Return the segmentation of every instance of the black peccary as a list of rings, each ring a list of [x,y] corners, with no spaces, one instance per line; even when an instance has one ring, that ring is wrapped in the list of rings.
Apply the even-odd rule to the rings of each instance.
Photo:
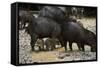
[[[91,51],[96,51],[96,35],[92,32],[79,25],[78,23],[72,22],[68,22],[64,24],[62,30],[62,37],[60,41],[63,43],[61,44],[65,47],[65,51],[66,49],[67,51],[66,44],[68,40],[71,51],[72,49],[72,44],[73,42],[77,43],[79,48],[82,48],[83,52],[84,50],[84,45],[86,44],[90,46],[91,46]],[[61,41],[62,40],[64,41]]]
[[[84,8],[83,7],[79,8],[81,7],[66,7],[66,11],[68,16],[74,16],[76,18],[82,18],[84,15]]]
[[[71,11],[71,7],[69,7],[70,9],[65,9],[68,7],[63,7],[55,6],[44,6],[40,11],[38,16],[41,17],[45,17],[53,19],[54,20],[58,22],[56,23],[63,25],[63,23],[65,23],[67,21],[74,21],[76,24],[77,19],[76,21],[76,19],[69,17],[71,16],[67,16],[68,14],[66,16],[66,12],[73,12]],[[78,8],[74,7],[77,12],[78,10]],[[77,22],[77,23],[81,23],[79,22]],[[72,8],[73,10],[73,7]],[[81,24],[79,24],[79,25],[80,25]],[[62,25],[62,27],[63,27],[63,26]]]
[[[54,20],[58,22],[56,23],[62,24],[65,19],[66,15],[65,14],[61,9],[56,6],[45,6],[40,10],[39,17],[45,17],[53,19]]]
[[[19,20],[24,23],[21,23],[24,24],[27,22],[28,22],[28,27],[26,28],[26,32],[27,30],[31,37],[31,45],[33,52],[34,50],[35,43],[38,38],[43,38],[48,37],[53,38],[53,39],[58,37],[59,35],[60,37],[61,29],[59,25],[60,24],[55,23],[57,22],[53,20],[45,17],[38,17],[36,18],[32,17],[31,13],[30,16],[26,14],[28,12],[22,12],[22,14],[18,16],[22,19]]]
[[[21,23],[22,22],[22,24],[24,24],[25,27],[25,22],[33,22],[34,21],[34,23],[31,24],[29,23],[30,26],[29,26],[27,31],[29,32],[29,34],[31,34],[31,36],[34,34],[32,33],[35,27],[36,27],[37,21],[39,23],[40,21],[42,21],[42,23],[44,22],[44,25],[42,24],[42,26],[38,26],[41,27],[39,30],[35,30],[38,31],[41,30],[41,28],[44,29],[46,26],[49,26],[49,25],[54,25],[54,23],[52,21],[49,21],[49,22],[47,20],[49,20],[49,18],[52,19],[56,17],[58,17],[58,20],[62,20],[65,17],[63,16],[63,12],[59,8],[56,8],[56,7],[51,7],[49,6],[49,7],[46,7],[48,10],[42,10],[43,12],[40,14],[45,13],[42,18],[42,15],[41,16],[39,16],[39,18],[36,18],[34,19],[34,17],[32,16],[33,15],[26,11],[21,11],[19,17],[20,17],[20,19],[22,19]],[[73,19],[68,19],[68,21],[73,21],[76,22],[76,20],[73,20]],[[43,35],[51,31],[46,32],[45,30],[43,30],[45,32]],[[52,11],[50,10],[50,8],[53,8],[54,11]],[[60,41],[61,45],[63,45],[63,42]],[[56,16],[58,15],[61,14],[61,18],[59,16]],[[55,11],[59,13],[53,13]],[[48,24],[45,23],[48,22]],[[56,22],[56,25],[58,22]],[[48,28],[47,29],[52,30]],[[46,14],[45,12],[47,12]],[[51,11],[52,13],[50,13]],[[62,22],[60,22],[62,24]],[[67,27],[67,25],[65,27]],[[57,10],[59,10],[57,11]],[[50,14],[48,15],[48,14]],[[51,16],[51,18],[50,17]],[[56,19],[57,20],[57,18]],[[37,20],[35,21],[35,20]],[[47,25],[45,26],[45,25]],[[42,27],[42,26],[44,26]],[[50,28],[52,28],[50,27]],[[58,34],[58,35],[60,35]],[[48,8],[49,8],[49,9]],[[59,11],[59,12],[58,11]],[[47,17],[47,18],[46,18]],[[34,19],[34,20],[33,20]],[[39,20],[38,20],[39,19]],[[45,19],[46,19],[46,20]],[[36,22],[36,23],[35,22]],[[53,24],[52,23],[53,23]],[[58,25],[57,25],[58,26]],[[63,27],[63,26],[62,27]],[[34,27],[34,28],[33,28]],[[37,28],[38,29],[38,28]],[[32,44],[32,43],[31,44]]]

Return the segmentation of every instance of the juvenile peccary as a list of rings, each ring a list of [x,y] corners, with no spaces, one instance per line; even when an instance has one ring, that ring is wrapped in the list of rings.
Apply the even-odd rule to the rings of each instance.
[[[44,41],[45,47],[46,45],[46,50],[49,51],[53,50],[54,48],[55,50],[55,42],[52,40],[54,39],[48,38]]]
[[[37,46],[41,52],[42,49],[43,50],[50,51],[54,49],[55,48],[55,44],[53,40],[50,38],[45,38],[41,39],[38,39],[35,44],[35,46]]]
[[[44,49],[44,40],[42,39],[37,39],[36,44],[35,42],[35,47],[36,45],[39,49],[39,51],[43,51]]]
[[[82,48],[83,52],[84,50],[84,45],[86,44],[90,46],[91,46],[91,51],[96,51],[96,35],[92,32],[79,25],[78,23],[72,22],[68,22],[64,24],[62,30],[63,30],[62,33],[62,37],[60,41],[62,42],[60,43],[65,47],[65,51],[66,49],[67,51],[66,44],[68,40],[71,51],[72,49],[72,44],[73,42],[77,43],[79,48]],[[64,41],[61,41],[62,39]]]
[[[59,47],[60,45],[60,43],[58,39],[56,39],[46,38],[44,41],[44,45],[46,46],[46,50],[49,51],[53,50]]]
[[[54,40],[50,38],[44,38],[40,39],[37,39],[36,44],[35,42],[35,46],[37,46],[38,47],[40,51],[46,51],[44,50],[49,51],[50,51],[56,48],[56,44],[58,47],[60,45],[59,42],[60,44],[59,40],[55,39]]]

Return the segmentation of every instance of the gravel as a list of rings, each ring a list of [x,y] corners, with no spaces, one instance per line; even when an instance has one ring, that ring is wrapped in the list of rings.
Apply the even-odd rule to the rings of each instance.
[[[31,40],[29,34],[26,33],[25,30],[19,30],[19,63],[24,64],[29,63],[33,63],[32,55],[30,51],[31,51],[30,40]]]

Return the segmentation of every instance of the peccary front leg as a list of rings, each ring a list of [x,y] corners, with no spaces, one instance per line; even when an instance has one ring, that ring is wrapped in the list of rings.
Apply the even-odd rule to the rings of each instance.
[[[62,38],[64,37],[59,37],[59,41],[61,45],[61,46],[65,48],[65,51],[67,51],[67,46],[66,45],[67,41]]]
[[[40,49],[39,47],[40,51],[42,51],[44,50],[44,43],[43,39],[41,39],[38,41],[39,45]]]
[[[35,50],[34,47],[37,40],[37,35],[36,34],[32,34],[31,37],[31,47],[33,52]]]
[[[69,42],[69,46],[71,51],[72,51],[72,42]]]
[[[61,46],[65,48],[65,51],[67,51],[67,47],[66,44],[67,42],[63,40],[61,42],[60,40]]]
[[[82,44],[81,42],[82,51],[85,51],[84,46],[83,42]]]
[[[62,37],[61,36],[58,38],[62,48],[63,46],[64,48],[64,42],[62,41],[64,41]]]
[[[67,51],[67,48],[66,43],[67,43],[64,39],[63,43],[65,48],[65,51]]]

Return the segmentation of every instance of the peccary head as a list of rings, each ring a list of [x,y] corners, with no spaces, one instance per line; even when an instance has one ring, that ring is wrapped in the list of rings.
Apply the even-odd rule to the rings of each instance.
[[[24,29],[26,27],[26,23],[28,23],[32,22],[32,18],[34,18],[34,16],[32,16],[32,14],[27,11],[21,10],[19,12],[19,29]]]
[[[87,44],[91,46],[91,51],[94,52],[96,51],[96,46],[97,48],[96,43],[96,35],[92,32],[88,30],[86,30],[86,40]]]
[[[93,40],[91,42],[92,47],[91,45],[91,51],[94,52],[98,49],[97,48],[96,44],[97,46],[96,41],[96,36],[97,35],[93,34]]]

